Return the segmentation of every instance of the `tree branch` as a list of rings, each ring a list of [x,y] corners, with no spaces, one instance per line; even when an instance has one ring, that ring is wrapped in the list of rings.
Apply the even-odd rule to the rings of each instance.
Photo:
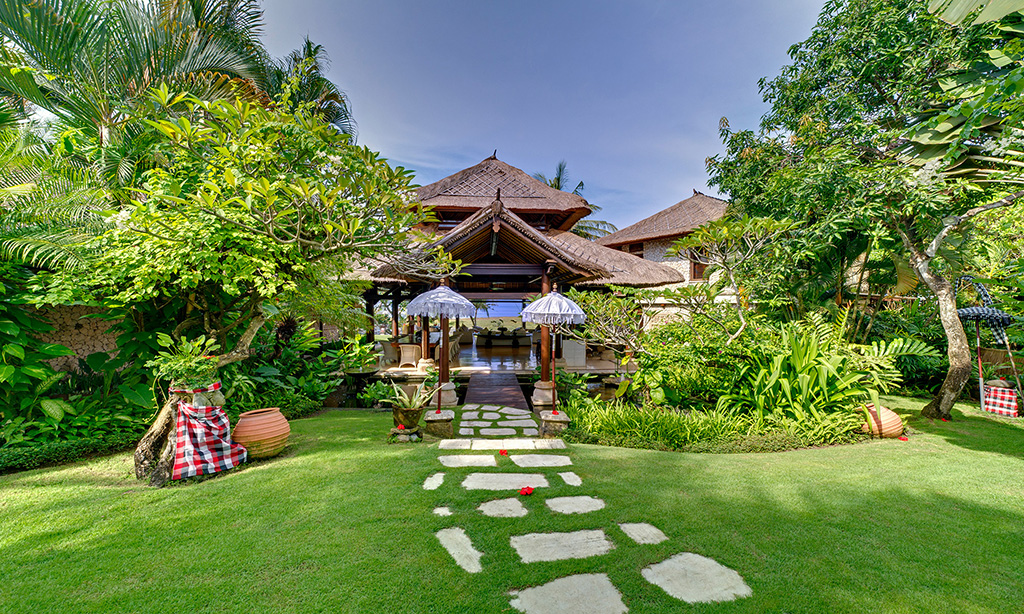
[[[932,258],[936,256],[941,245],[949,233],[957,229],[963,222],[967,221],[980,214],[993,209],[1011,206],[1019,198],[1024,195],[1024,191],[1019,191],[1000,200],[973,208],[959,216],[955,216],[952,223],[945,225],[930,243],[924,252],[927,257]]]

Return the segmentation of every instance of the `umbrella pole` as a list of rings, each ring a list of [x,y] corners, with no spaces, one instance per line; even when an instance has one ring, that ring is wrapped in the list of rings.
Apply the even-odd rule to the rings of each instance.
[[[552,408],[553,412],[557,411],[557,395],[558,397],[556,370],[556,365],[554,348],[555,342],[555,337],[557,333],[557,325],[553,325],[551,328],[551,349],[550,353],[551,361],[552,398]]]
[[[1020,377],[1016,365],[1010,344],[1008,338],[1004,333],[1004,339],[1010,363],[1017,385],[1017,389],[1018,395],[1021,395],[1024,399],[1024,391],[1021,387]]]
[[[985,410],[985,401],[984,397],[985,393],[985,388],[983,376],[982,362],[980,352],[980,321],[976,319],[976,348],[978,369],[980,406],[983,411]]]

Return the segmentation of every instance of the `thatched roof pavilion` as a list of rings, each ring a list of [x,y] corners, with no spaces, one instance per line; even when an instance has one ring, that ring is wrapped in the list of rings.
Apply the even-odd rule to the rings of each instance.
[[[694,195],[631,225],[596,240],[598,244],[613,248],[619,248],[625,245],[660,239],[672,239],[684,236],[704,224],[720,219],[725,215],[728,203],[723,200],[709,196],[695,190]]]

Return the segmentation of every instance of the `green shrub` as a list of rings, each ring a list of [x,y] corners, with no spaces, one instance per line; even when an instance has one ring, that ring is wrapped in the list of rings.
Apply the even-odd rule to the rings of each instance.
[[[65,464],[90,457],[120,452],[134,448],[139,438],[137,434],[117,433],[103,438],[56,442],[30,447],[8,447],[0,449],[0,474],[53,465]]]

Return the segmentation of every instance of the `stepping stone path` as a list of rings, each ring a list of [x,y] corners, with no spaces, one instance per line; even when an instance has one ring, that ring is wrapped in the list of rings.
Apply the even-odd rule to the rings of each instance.
[[[523,436],[536,437],[539,433],[539,424],[529,410],[495,405],[468,404],[463,406],[457,413],[459,417],[456,421],[458,434],[462,436],[497,437],[508,437]]]
[[[587,495],[545,497],[548,488],[583,488],[583,479],[573,471],[556,471],[573,465],[571,454],[550,452],[568,450],[563,440],[526,438],[532,428],[524,422],[534,421],[527,410],[491,405],[465,405],[459,432],[476,437],[491,433],[511,436],[504,439],[453,439],[440,441],[439,463],[454,474],[445,489],[463,488],[472,491],[494,491],[501,494],[471,510],[447,506],[445,498],[439,498],[433,514],[449,519],[452,525],[435,533],[438,541],[456,564],[469,573],[482,573],[494,556],[477,550],[465,530],[458,526],[460,517],[478,514],[496,518],[517,518],[533,514],[551,518],[552,532],[515,534],[513,520],[508,521],[509,547],[516,552],[522,564],[615,555],[616,542],[628,545],[630,540],[639,546],[658,544],[671,539],[658,528],[645,522],[620,523],[615,527],[592,526],[584,530],[557,532],[559,520],[567,515],[583,516],[607,507],[603,500]],[[753,592],[737,572],[697,553],[682,552],[636,572],[644,579],[663,590],[668,597],[689,603],[706,603],[728,601],[750,596]],[[627,614],[627,601],[606,574],[571,574],[530,588],[508,591],[511,607],[526,614]],[[423,489],[444,492],[445,472],[436,472],[425,480]],[[533,497],[508,496],[508,491],[530,491]],[[515,468],[530,468],[541,472],[520,474]],[[531,451],[513,454],[509,451]]]

